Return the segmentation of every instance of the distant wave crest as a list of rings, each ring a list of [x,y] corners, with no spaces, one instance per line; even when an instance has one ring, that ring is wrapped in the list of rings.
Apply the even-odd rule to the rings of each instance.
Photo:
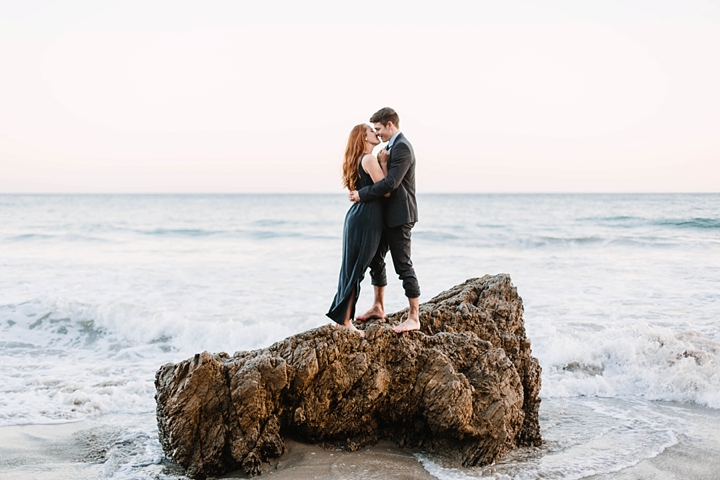
[[[657,222],[658,225],[674,227],[686,229],[720,229],[720,219],[706,218],[694,218],[690,219],[672,219],[662,220]]]

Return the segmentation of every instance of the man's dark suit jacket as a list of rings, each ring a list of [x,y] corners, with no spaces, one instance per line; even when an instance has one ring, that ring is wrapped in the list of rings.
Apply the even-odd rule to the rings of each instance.
[[[370,201],[382,198],[387,192],[392,192],[390,198],[385,198],[386,207],[385,214],[387,227],[394,227],[409,223],[414,223],[418,221],[418,214],[415,193],[415,158],[412,146],[402,133],[399,133],[390,151],[390,156],[388,162],[388,175],[382,180],[372,185],[364,187],[358,191],[361,202]]]

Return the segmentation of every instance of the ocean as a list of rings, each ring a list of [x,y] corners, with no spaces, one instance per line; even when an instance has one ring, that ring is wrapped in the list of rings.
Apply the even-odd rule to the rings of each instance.
[[[158,479],[182,478],[182,472],[162,455],[154,415],[154,373],[163,363],[180,361],[202,351],[232,352],[264,347],[293,334],[330,322],[325,315],[335,293],[340,263],[343,218],[349,205],[344,195],[267,195],[0,195],[0,453],[0,478],[79,478]],[[541,426],[545,442],[541,448],[519,450],[491,466],[463,470],[423,452],[415,456],[436,479],[614,478],[682,447],[720,453],[720,194],[614,194],[450,195],[419,195],[420,220],[413,230],[413,259],[425,301],[466,279],[508,272],[524,301],[527,334],[542,367]],[[406,307],[401,285],[390,267],[385,310],[392,312]],[[23,437],[21,426],[62,426],[67,438]],[[366,277],[358,306],[361,312],[369,306],[373,293]]]

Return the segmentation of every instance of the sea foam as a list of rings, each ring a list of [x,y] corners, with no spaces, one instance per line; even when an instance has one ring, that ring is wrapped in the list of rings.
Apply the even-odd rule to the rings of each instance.
[[[695,403],[713,408],[720,408],[720,344],[700,333],[693,331],[676,332],[667,327],[652,326],[642,322],[629,325],[598,329],[575,327],[569,332],[553,327],[542,340],[536,340],[534,351],[540,359],[543,366],[542,397],[611,396],[635,396],[648,399]]]

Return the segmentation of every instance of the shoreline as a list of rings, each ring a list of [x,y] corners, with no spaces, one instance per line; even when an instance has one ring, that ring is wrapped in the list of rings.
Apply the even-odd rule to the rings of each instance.
[[[588,476],[585,480],[676,480],[681,479],[704,480],[718,480],[720,476],[720,449],[709,442],[682,435],[678,437],[678,443],[667,448],[654,457],[642,460],[636,464],[613,473]],[[720,432],[714,432],[716,435],[720,436]]]
[[[118,437],[127,436],[123,426],[111,421],[105,424],[102,416],[75,422],[47,424],[32,424],[0,427],[0,477],[4,479],[27,480],[38,478],[57,480],[71,478],[77,480],[102,478],[102,472],[108,464],[116,464],[109,454],[116,446]],[[436,480],[422,465],[410,450],[397,448],[391,441],[383,441],[355,452],[332,450],[291,439],[285,439],[285,452],[279,457],[263,465],[261,478],[270,478],[284,480],[307,478],[346,480],[361,478],[365,479]],[[176,464],[163,460],[160,464],[149,466],[161,478],[185,478],[183,469]],[[246,475],[241,471],[232,471],[213,478],[220,479],[234,479],[257,478]],[[137,463],[130,458],[125,458],[127,464]]]
[[[111,415],[74,422],[50,424],[36,424],[0,427],[0,476],[4,479],[29,480],[41,477],[48,480],[72,478],[80,480],[113,477],[112,469],[133,469],[139,466],[136,459],[129,457],[113,457],[111,453],[118,445],[118,437],[128,437],[127,426],[137,423],[138,415],[116,417]],[[392,441],[383,441],[355,452],[333,450],[287,438],[284,454],[263,466],[261,478],[285,480],[300,478],[331,480],[369,479],[430,480],[447,477],[458,478],[496,478],[492,468],[488,470],[455,468],[447,470],[429,465],[427,469],[411,450],[397,448]],[[619,471],[578,477],[590,480],[665,480],[687,478],[698,480],[717,480],[720,469],[720,432],[708,424],[708,430],[692,436],[679,434],[676,443],[653,457],[644,459]],[[144,475],[153,478],[177,478],[184,477],[182,468],[173,463],[163,460],[158,463],[142,465]],[[234,471],[213,478],[218,479],[241,479],[252,478],[239,471]],[[153,414],[143,414],[147,421],[151,421]]]
[[[442,460],[428,455],[416,455],[414,450],[397,448],[393,442],[386,440],[354,452],[339,451],[285,437],[285,453],[263,465],[261,478],[349,480],[354,479],[453,480],[530,478],[534,473],[547,478],[566,478],[596,480],[675,480],[689,478],[696,480],[718,480],[720,469],[720,411],[690,404],[662,403],[653,404],[661,418],[673,413],[675,423],[667,425],[667,431],[675,436],[673,444],[651,457],[639,458],[634,464],[618,458],[619,464],[575,462],[577,455],[603,457],[607,443],[593,443],[580,439],[561,446],[567,435],[575,435],[567,427],[573,424],[579,429],[618,428],[632,439],[633,432],[624,430],[629,424],[613,424],[610,418],[595,417],[600,423],[586,423],[589,406],[557,402],[545,404],[544,420],[541,425],[546,442],[543,447],[517,450],[490,466],[466,469],[442,465]],[[65,423],[0,426],[0,478],[19,480],[43,479],[48,480],[115,478],[142,478],[162,480],[187,479],[182,468],[164,456],[157,440],[155,413],[140,414],[108,414]],[[642,403],[610,400],[603,405],[608,408],[642,408]],[[217,480],[252,478],[239,471],[231,471],[213,478]]]
[[[60,479],[64,478],[83,479],[97,478],[97,472],[93,471],[92,464],[83,460],[83,448],[74,438],[74,434],[88,428],[88,422],[83,420],[65,423],[41,424],[32,424],[0,427],[0,477],[7,479],[28,480],[37,478]]]

